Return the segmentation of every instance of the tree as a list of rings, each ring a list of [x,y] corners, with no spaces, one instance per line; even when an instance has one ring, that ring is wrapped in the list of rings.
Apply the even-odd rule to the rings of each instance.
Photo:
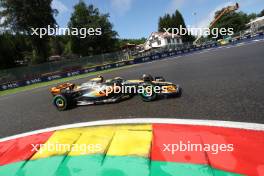
[[[158,27],[158,31],[160,32],[164,32],[164,28],[169,28],[173,27],[171,26],[172,24],[172,20],[170,14],[165,14],[164,16],[159,18]]]
[[[247,15],[246,13],[242,12],[233,12],[226,14],[221,17],[211,28],[229,28],[233,28],[234,33],[236,33],[246,29],[246,24],[251,21],[250,20],[254,18],[256,16],[253,14]],[[215,13],[215,15],[216,17],[218,13],[220,13],[219,11]],[[221,38],[224,36],[219,35],[219,38]]]
[[[62,55],[63,53],[63,48],[64,44],[61,40],[60,37],[56,36],[52,37],[51,36],[50,43],[51,53],[49,54],[54,55]]]
[[[70,39],[71,49],[73,53],[85,56],[93,54],[97,54],[102,53],[109,52],[116,49],[112,47],[115,46],[117,32],[113,31],[113,25],[109,22],[108,17],[109,19],[109,14],[101,14],[98,8],[96,8],[92,5],[86,5],[84,1],[80,0],[80,2],[74,6],[74,11],[71,17],[69,24],[69,28],[76,28],[80,30],[82,28],[87,28],[85,29],[94,28],[92,29],[101,28],[101,35],[91,35],[81,39],[81,36],[71,36]]]
[[[48,25],[53,26],[56,24],[54,17],[55,14],[57,14],[57,10],[51,8],[51,4],[52,0],[18,0],[20,1],[14,0],[0,0],[0,6],[3,10],[0,13],[0,15],[4,17],[4,21],[2,25],[7,29],[10,29],[14,33],[21,33],[29,36],[32,32],[31,28],[46,28]],[[48,54],[48,47],[49,39],[46,35],[41,39],[37,36],[33,35],[35,36],[31,36],[32,48],[34,55],[33,61],[37,63],[43,62],[47,60]]]
[[[15,64],[15,60],[16,58],[14,54],[13,54],[15,50],[15,46],[13,42],[12,41],[12,36],[9,34],[5,34],[7,33],[0,35],[0,64],[0,68],[6,68],[13,67]]]
[[[186,29],[186,25],[183,17],[181,13],[177,10],[176,10],[175,14],[172,15],[173,23],[176,26],[174,27],[178,26],[182,26],[181,27]],[[191,35],[190,36],[187,32],[187,34],[182,36],[183,40],[183,42],[191,42],[195,40],[195,37]]]
[[[257,14],[256,13],[252,13],[247,15],[248,21],[253,20],[256,18],[257,18]]]
[[[264,9],[256,16],[260,17],[264,16]]]
[[[119,39],[118,42],[118,47],[119,49],[123,47],[129,43],[130,44],[138,45],[143,44],[145,43],[147,39],[143,37],[144,38],[136,39]]]
[[[30,47],[27,37],[22,35],[13,35],[9,33],[5,32],[6,33],[0,34],[0,68],[10,68],[16,66],[16,61],[18,61],[25,60],[25,56],[26,52],[29,52],[31,48]]]
[[[181,27],[186,29],[186,25],[183,17],[181,13],[177,10],[172,15],[168,14],[166,14],[162,17],[159,18],[158,27],[158,31],[160,32],[164,32],[164,28],[177,28],[179,29]],[[194,37],[188,34],[181,36],[184,42],[190,42],[194,40]]]

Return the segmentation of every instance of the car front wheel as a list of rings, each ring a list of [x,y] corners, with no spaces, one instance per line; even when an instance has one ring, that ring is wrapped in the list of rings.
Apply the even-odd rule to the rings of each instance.
[[[157,94],[154,90],[154,85],[150,83],[145,83],[141,85],[143,88],[143,92],[141,93],[140,94],[142,100],[146,102],[148,102],[153,101],[157,99]]]
[[[69,102],[68,102],[66,97],[62,95],[56,95],[53,99],[53,103],[55,106],[59,111],[63,111],[67,109],[69,104]]]

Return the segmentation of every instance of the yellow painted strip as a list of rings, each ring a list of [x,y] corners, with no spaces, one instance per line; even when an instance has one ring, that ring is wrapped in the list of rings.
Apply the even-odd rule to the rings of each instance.
[[[109,149],[107,153],[107,155],[114,156],[137,156],[148,157],[150,152],[151,143],[152,137],[152,132],[150,131],[134,131],[124,130],[120,130],[115,133],[115,134]]]
[[[152,125],[148,124],[146,124],[140,125],[136,124],[134,125],[120,125],[114,126],[119,130],[125,130],[140,131],[152,131]]]
[[[94,132],[98,133],[100,131],[104,133],[108,131],[112,131],[121,130],[119,129],[124,130],[141,131],[151,131],[152,129],[152,125],[148,124],[135,124],[131,125],[112,125],[98,126],[86,127],[78,130],[81,130],[83,132],[92,132],[90,133]]]
[[[63,155],[75,156],[80,155],[98,154],[121,155],[131,155],[146,156],[148,155],[151,139],[152,125],[148,124],[139,125],[135,124],[136,125],[118,125],[98,126],[78,128],[56,131],[40,149],[31,159],[31,160],[50,157],[52,156]],[[123,140],[123,144],[121,140]],[[111,149],[110,151],[107,149]]]
[[[82,134],[79,140],[74,144],[74,148],[72,148],[72,151],[68,154],[71,156],[85,155],[94,154],[105,154],[116,131],[120,130],[139,131],[150,131],[152,130],[152,126],[148,124],[146,125],[123,125],[107,126],[87,127]]]
[[[81,133],[82,130],[78,128],[74,129],[70,129],[66,130],[56,131],[40,149],[31,159],[32,160],[36,159],[45,158],[58,155],[66,155],[71,149],[72,144],[80,137]]]
[[[94,127],[85,129],[85,132],[83,133],[82,134],[78,141],[74,144],[74,147],[69,154],[71,156],[85,155],[94,154],[104,154],[106,151],[110,142],[111,141],[115,131],[115,127],[112,127],[108,126],[103,128],[102,127],[92,128]]]

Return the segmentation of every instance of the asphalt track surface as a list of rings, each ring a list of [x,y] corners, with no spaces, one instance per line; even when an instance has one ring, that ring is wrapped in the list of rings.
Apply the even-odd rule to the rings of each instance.
[[[169,81],[179,84],[183,87],[183,94],[181,98],[164,99],[152,102],[142,102],[141,98],[136,96],[129,100],[114,104],[96,105],[78,107],[67,111],[61,112],[57,111],[51,102],[52,98],[49,91],[50,86],[0,97],[0,137],[4,137],[29,131],[62,125],[90,121],[110,119],[137,118],[168,118],[191,119],[203,119],[247,122],[264,123],[264,41],[237,46],[221,48],[215,49],[180,57],[173,58],[137,65],[133,67],[103,74],[106,78],[110,78],[118,76],[128,79],[138,79],[143,73],[147,73],[157,76],[163,76]],[[90,78],[89,77],[72,82],[79,83],[84,82]]]

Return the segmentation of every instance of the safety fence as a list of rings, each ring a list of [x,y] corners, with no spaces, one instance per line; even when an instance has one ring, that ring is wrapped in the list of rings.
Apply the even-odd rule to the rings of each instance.
[[[52,75],[57,73],[60,72],[66,72],[71,70],[75,70],[83,68],[85,68],[97,65],[101,65],[107,63],[111,63],[115,62],[122,61],[122,59],[126,58],[123,52],[116,52],[114,53],[110,53],[98,55],[88,56],[79,58],[69,59],[65,59],[51,62],[47,62],[42,64],[35,65],[31,65],[2,70],[0,70],[0,84],[21,80],[28,80],[30,79],[48,75]]]
[[[30,85],[37,83],[50,81],[63,78],[94,72],[121,67],[125,66],[130,65],[159,60],[166,58],[189,54],[195,52],[200,51],[205,49],[218,47],[223,45],[216,42],[213,43],[199,46],[195,46],[173,50],[168,48],[163,50],[149,52],[148,55],[145,55],[131,59],[123,53],[124,54],[108,55],[104,55],[99,57],[93,56],[89,58],[80,58],[79,60],[59,62],[58,65],[52,63],[52,66],[43,66],[43,68],[47,68],[51,71],[45,71],[46,74],[38,74],[42,69],[36,66],[35,70],[29,67],[28,70],[28,74],[34,75],[30,78],[12,81],[6,83],[0,84],[0,91]],[[256,39],[263,39],[264,35],[263,32],[257,34],[253,36],[249,36],[238,38],[229,42],[228,45],[234,45],[243,42],[249,42]],[[15,72],[24,78],[17,70],[11,70],[12,74]],[[62,68],[72,68],[68,70],[63,70]],[[51,63],[45,63],[48,65]],[[94,64],[96,66],[90,66]],[[58,70],[60,71],[53,71]]]

